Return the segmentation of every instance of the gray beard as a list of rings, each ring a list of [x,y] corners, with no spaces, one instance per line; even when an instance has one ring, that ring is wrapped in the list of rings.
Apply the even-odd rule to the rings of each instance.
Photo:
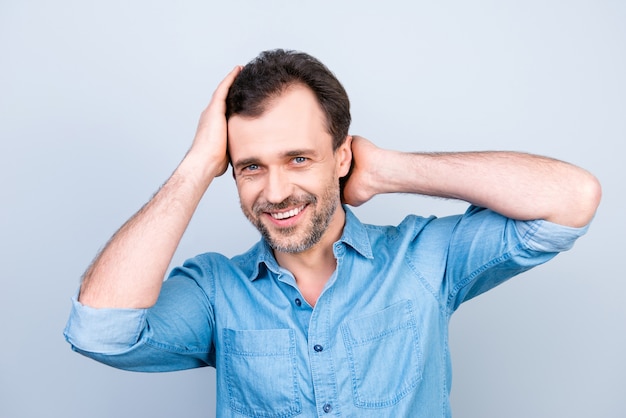
[[[319,201],[315,196],[308,195],[303,199],[299,199],[289,198],[279,204],[275,205],[266,204],[262,205],[255,205],[252,210],[258,216],[254,217],[242,207],[243,212],[252,224],[254,225],[271,248],[275,251],[286,253],[297,253],[305,251],[311,248],[319,242],[328,228],[335,212],[340,203],[339,192],[338,188],[333,187],[326,190],[321,200],[323,206],[319,207],[316,206]],[[297,205],[305,203],[317,209],[306,230],[307,234],[300,242],[286,243],[282,243],[281,240],[273,238],[269,230],[260,220],[260,215],[264,212],[275,210],[280,210],[293,205]],[[297,229],[297,227],[289,227],[278,231],[274,233],[284,237],[291,237]]]

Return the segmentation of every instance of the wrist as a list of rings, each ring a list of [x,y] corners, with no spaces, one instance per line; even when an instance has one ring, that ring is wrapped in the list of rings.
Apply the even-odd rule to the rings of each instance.
[[[406,164],[403,158],[403,153],[397,151],[378,148],[373,158],[370,173],[370,178],[368,183],[369,187],[369,192],[373,195],[400,192],[401,184],[402,179],[406,176],[407,172]]]
[[[225,155],[220,159],[213,158],[202,152],[192,147],[188,152],[180,163],[175,172],[179,176],[183,177],[205,188],[211,183],[214,178],[223,174],[228,167],[228,161]]]

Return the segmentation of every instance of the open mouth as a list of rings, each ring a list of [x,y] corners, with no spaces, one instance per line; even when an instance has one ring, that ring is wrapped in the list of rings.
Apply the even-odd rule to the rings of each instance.
[[[306,207],[306,205],[302,205],[302,206],[286,211],[280,212],[275,212],[269,213],[271,217],[277,220],[283,220],[288,219],[297,215]]]

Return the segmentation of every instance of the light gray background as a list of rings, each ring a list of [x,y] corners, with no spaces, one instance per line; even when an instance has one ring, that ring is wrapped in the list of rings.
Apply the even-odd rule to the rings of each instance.
[[[1,172],[0,417],[211,417],[214,413],[214,370],[208,369],[165,374],[139,374],[113,370],[71,352],[62,335],[72,295],[86,266],[112,233],[145,202],[172,171],[191,143],[198,117],[216,85],[234,65],[246,63],[261,50],[282,47],[304,50],[323,60],[343,82],[353,102],[353,131],[385,147],[413,151],[505,149],[540,153],[576,163],[597,174],[604,187],[603,201],[591,230],[573,250],[461,307],[451,323],[451,346],[454,368],[452,399],[455,417],[626,417],[626,315],[623,244],[624,226],[624,143],[626,136],[626,2],[619,0],[441,1],[435,2],[293,1],[56,1],[0,0],[0,168]],[[258,236],[240,212],[232,178],[221,177],[205,196],[174,261],[209,250],[234,255],[250,247]],[[443,215],[464,210],[465,204],[415,196],[382,196],[356,210],[365,222],[396,223],[408,212]]]

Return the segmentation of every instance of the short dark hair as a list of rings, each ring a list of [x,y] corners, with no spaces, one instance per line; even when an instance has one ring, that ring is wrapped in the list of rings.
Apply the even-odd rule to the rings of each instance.
[[[226,101],[226,115],[227,119],[234,115],[240,115],[246,117],[257,117],[261,115],[270,101],[280,95],[289,87],[296,84],[301,84],[310,88],[315,95],[326,117],[327,129],[333,140],[333,150],[337,149],[346,139],[351,121],[349,100],[346,91],[332,72],[322,63],[317,59],[306,53],[290,50],[276,49],[262,52],[254,59],[245,65],[231,86]]]

